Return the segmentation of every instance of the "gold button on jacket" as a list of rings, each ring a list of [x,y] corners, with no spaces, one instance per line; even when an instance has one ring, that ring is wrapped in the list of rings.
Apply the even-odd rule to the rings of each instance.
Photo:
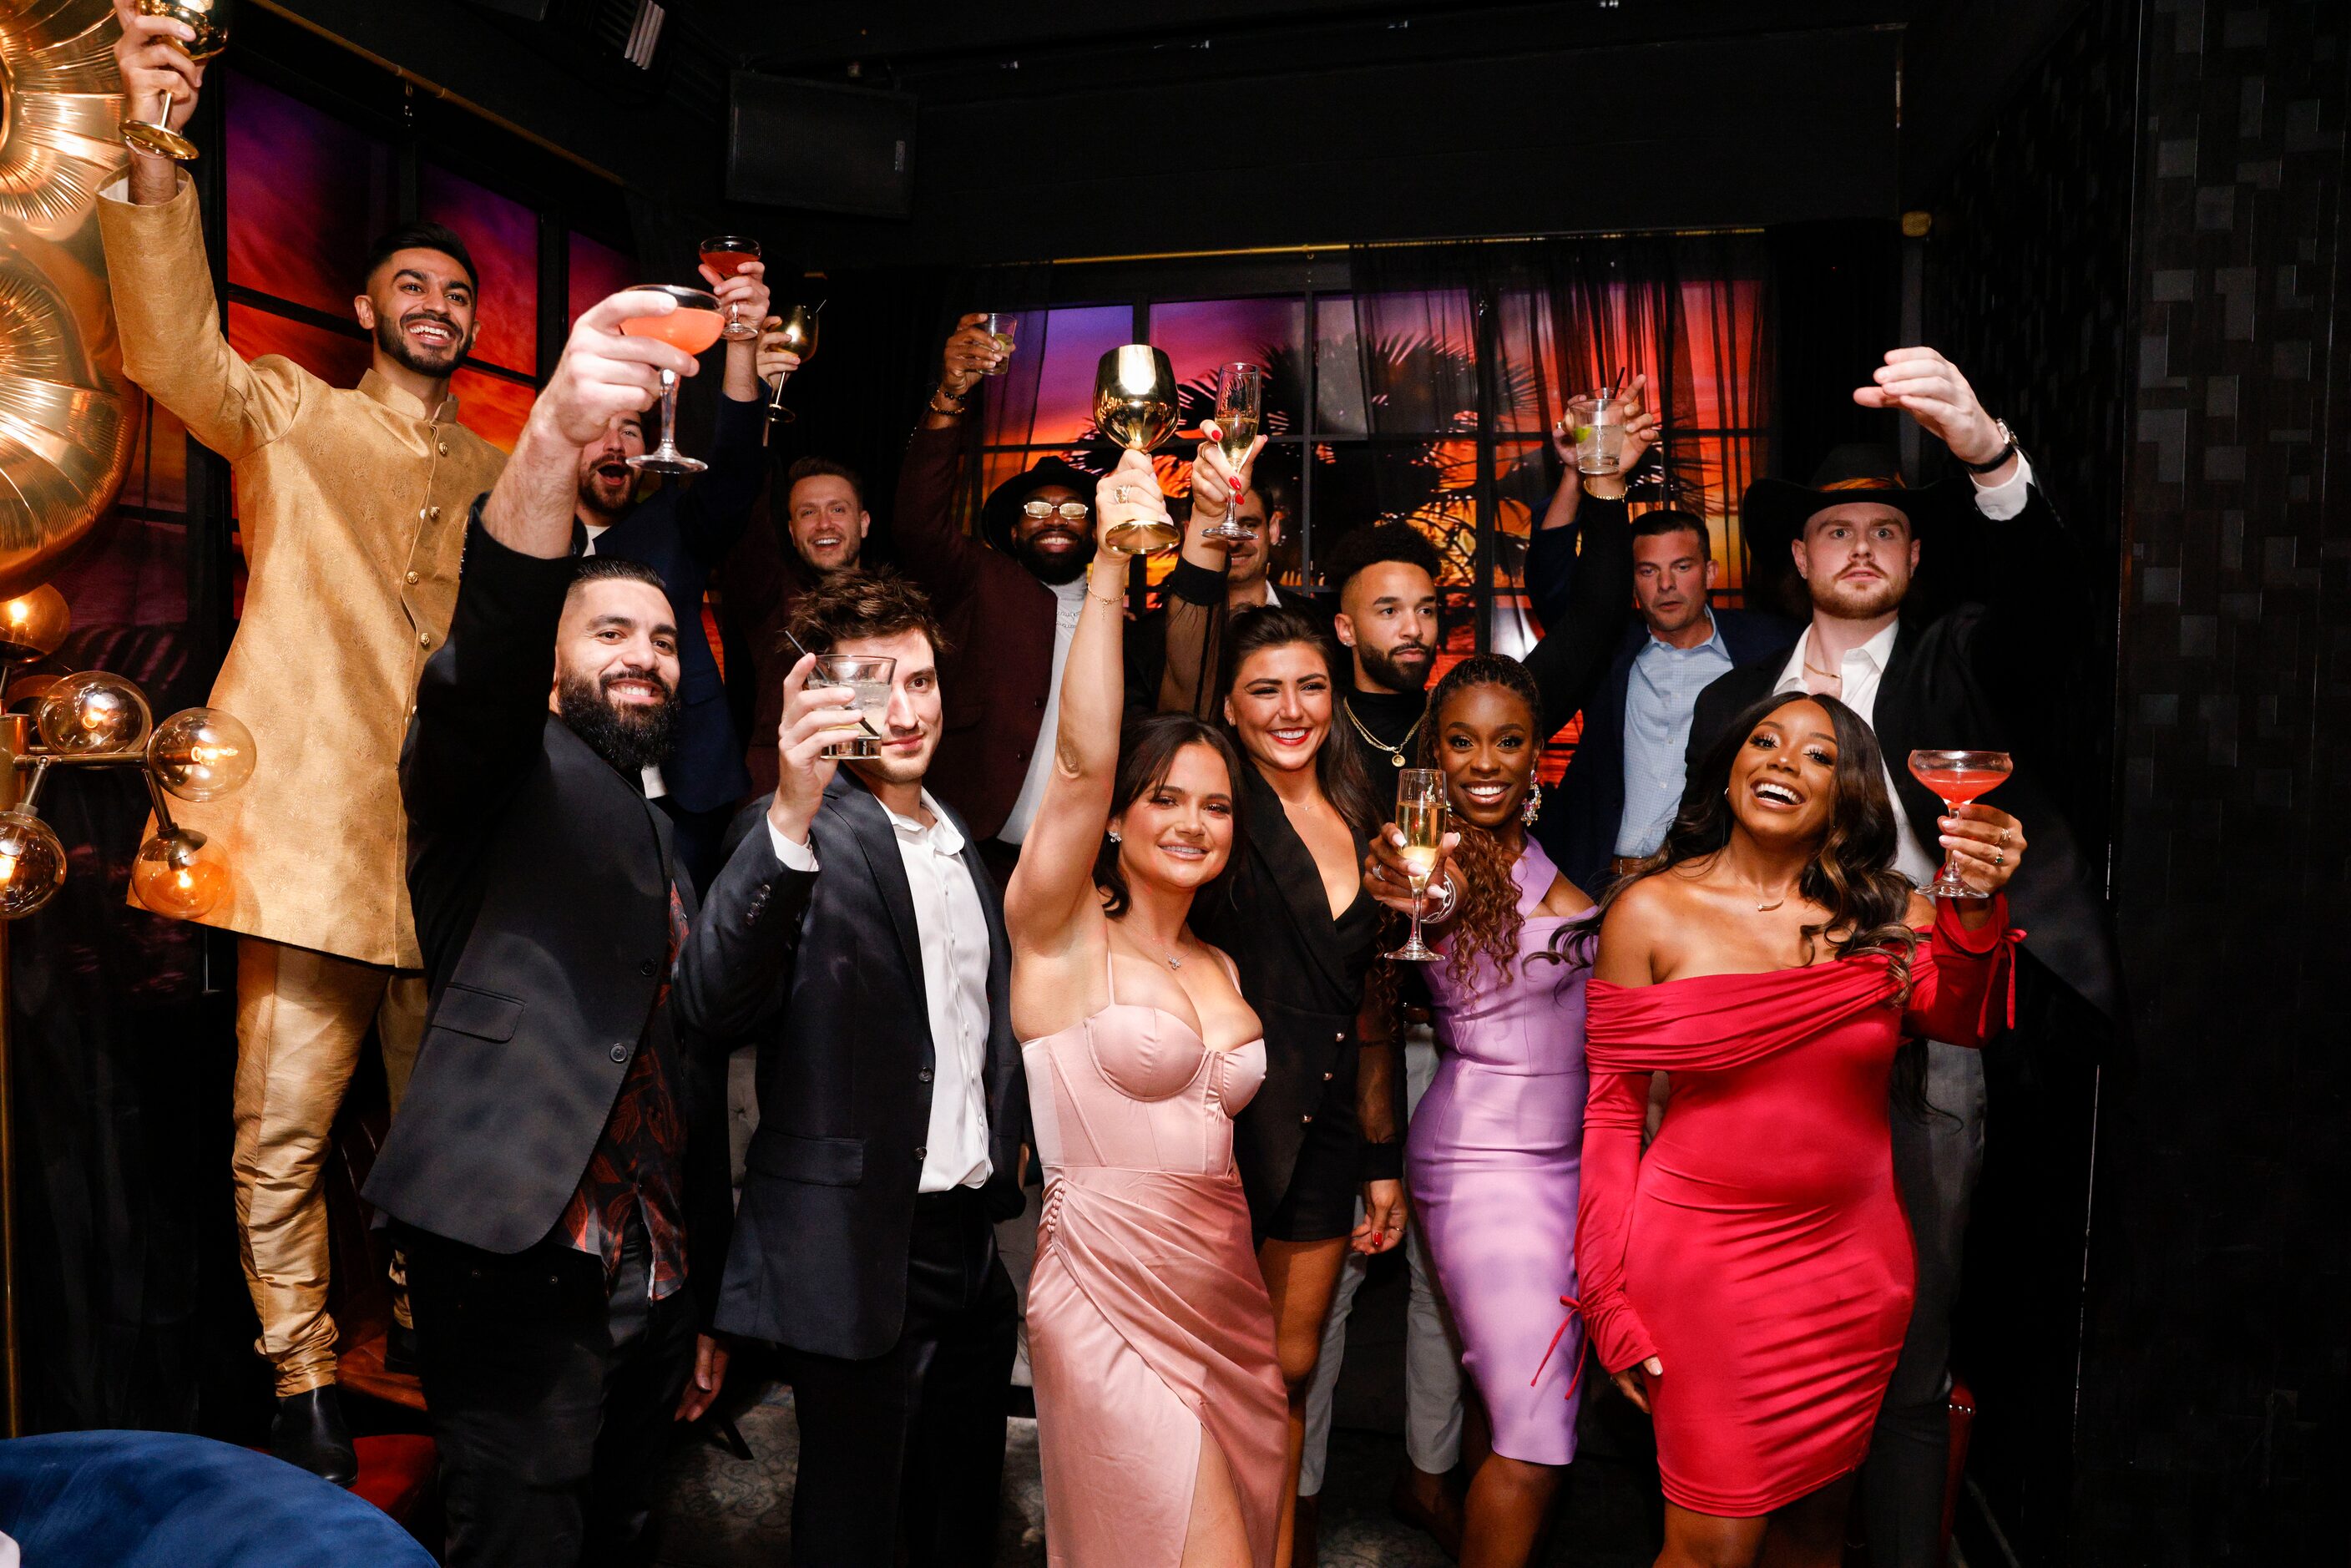
[[[127,374],[233,465],[249,578],[243,614],[210,699],[247,724],[257,741],[256,770],[247,785],[218,801],[172,804],[178,821],[217,839],[230,858],[234,893],[205,923],[371,964],[422,967],[405,886],[405,819],[395,769],[418,677],[451,622],[468,508],[501,472],[503,453],[457,423],[454,397],[434,410],[369,372],[356,390],[333,387],[281,356],[244,362],[222,337],[193,187],[183,179],[173,201],[148,208],[129,204],[119,183],[98,204]]]

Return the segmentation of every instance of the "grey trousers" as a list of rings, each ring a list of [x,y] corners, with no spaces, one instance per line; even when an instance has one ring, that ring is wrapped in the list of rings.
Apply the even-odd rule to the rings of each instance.
[[[1986,1103],[1985,1077],[1980,1051],[1928,1042],[1925,1115],[1894,1108],[1890,1119],[1896,1172],[1917,1254],[1914,1312],[1873,1436],[1861,1481],[1872,1568],[1944,1568],[1938,1555],[1949,1458],[1949,1356],[1952,1313],[1960,1283],[1963,1242],[1971,1196],[1981,1170]]]
[[[1408,1223],[1405,1241],[1409,1274],[1405,1352],[1406,1450],[1412,1463],[1426,1473],[1445,1474],[1458,1463],[1462,1422],[1460,1349],[1437,1293],[1434,1270],[1418,1228]],[[1347,1322],[1354,1298],[1365,1277],[1368,1260],[1351,1251],[1343,1269],[1325,1322],[1320,1359],[1309,1389],[1299,1495],[1319,1497],[1323,1483],[1336,1386],[1345,1349]],[[1432,1083],[1437,1060],[1431,1030],[1418,1025],[1409,1031],[1405,1056],[1408,1111],[1415,1108]]]

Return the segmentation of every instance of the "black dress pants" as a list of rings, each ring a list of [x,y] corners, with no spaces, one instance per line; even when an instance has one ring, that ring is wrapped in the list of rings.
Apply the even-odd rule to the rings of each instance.
[[[649,1301],[649,1252],[643,1227],[631,1222],[618,1275],[608,1291],[601,1260],[551,1239],[514,1256],[487,1253],[403,1227],[394,1228],[406,1254],[422,1380],[443,1483],[448,1568],[563,1568],[636,1562],[645,1546],[649,1488],[670,1440],[677,1402],[694,1364],[696,1312],[688,1291]]]
[[[994,1560],[1003,1472],[1008,1383],[1015,1353],[1016,1299],[977,1189],[918,1196],[910,1246],[905,1322],[898,1342],[882,1356],[859,1361],[790,1352],[784,1362],[793,1384],[800,1447],[792,1521],[792,1563],[799,1568],[892,1568],[902,1560],[912,1568],[985,1567]]]

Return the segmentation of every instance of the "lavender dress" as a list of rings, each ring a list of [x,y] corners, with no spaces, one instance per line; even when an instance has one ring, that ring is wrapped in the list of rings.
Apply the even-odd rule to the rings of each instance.
[[[1436,1031],[1443,1052],[1433,1084],[1410,1120],[1405,1162],[1411,1201],[1464,1346],[1463,1360],[1490,1416],[1495,1451],[1524,1462],[1563,1466],[1574,1458],[1576,1400],[1565,1396],[1584,1346],[1580,1319],[1553,1344],[1577,1289],[1573,1255],[1585,1099],[1584,1023],[1588,960],[1560,965],[1539,957],[1566,919],[1533,915],[1558,872],[1531,839],[1514,870],[1524,922],[1510,981],[1503,985],[1490,961],[1480,959],[1467,988],[1452,980],[1447,963],[1424,965],[1436,1006]]]

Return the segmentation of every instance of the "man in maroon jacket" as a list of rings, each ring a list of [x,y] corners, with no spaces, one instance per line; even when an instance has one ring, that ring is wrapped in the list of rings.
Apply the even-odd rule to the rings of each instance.
[[[1093,551],[1092,476],[1050,456],[993,490],[982,508],[983,542],[956,527],[952,511],[964,442],[962,424],[969,391],[998,357],[979,315],[967,315],[945,345],[941,380],[909,444],[897,498],[893,534],[902,568],[927,591],[952,646],[940,664],[945,724],[931,785],[962,816],[999,882],[1008,878],[1036,808],[1050,762],[1061,674],[1084,598],[1084,569]]]

